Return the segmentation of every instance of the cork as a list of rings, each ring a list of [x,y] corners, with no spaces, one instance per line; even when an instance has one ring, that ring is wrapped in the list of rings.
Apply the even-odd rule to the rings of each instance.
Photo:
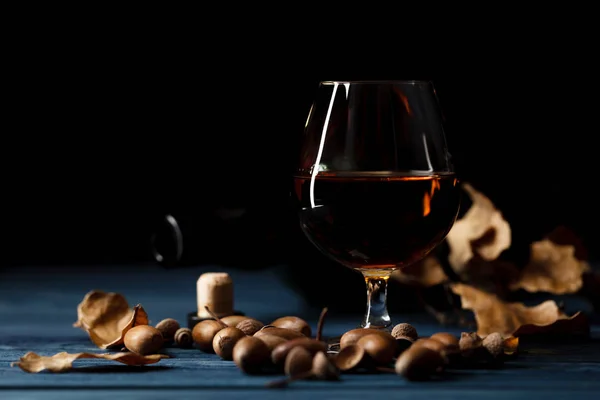
[[[234,297],[233,294],[233,283],[229,274],[221,272],[210,272],[200,275],[197,281],[197,316],[201,318],[210,318],[210,314],[206,311],[205,306],[209,306],[209,309],[219,317],[229,316],[233,314]]]

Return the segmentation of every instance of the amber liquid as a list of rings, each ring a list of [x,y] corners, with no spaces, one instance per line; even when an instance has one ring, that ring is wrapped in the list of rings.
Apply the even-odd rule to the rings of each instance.
[[[456,219],[460,202],[458,183],[454,174],[439,174],[428,176],[420,176],[390,173],[328,173],[315,176],[295,176],[294,194],[298,202],[301,228],[310,241],[323,253],[346,266],[368,274],[382,271],[382,277],[388,271],[412,264],[426,256],[444,239]]]

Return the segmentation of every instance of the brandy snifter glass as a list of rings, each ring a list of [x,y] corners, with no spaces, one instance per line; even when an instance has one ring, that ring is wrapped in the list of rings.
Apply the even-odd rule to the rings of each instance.
[[[432,83],[427,81],[391,81],[324,81],[319,83],[304,129],[297,168],[294,175],[294,195],[297,201],[300,226],[307,238],[324,254],[346,267],[358,272],[365,279],[367,296],[366,312],[360,326],[381,329],[391,329],[392,325],[386,302],[388,281],[392,272],[421,260],[443,241],[456,219],[460,202],[458,183],[448,150],[439,103]]]

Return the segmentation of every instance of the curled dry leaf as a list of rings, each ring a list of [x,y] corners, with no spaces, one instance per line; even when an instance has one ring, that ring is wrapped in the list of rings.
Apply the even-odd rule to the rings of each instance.
[[[149,324],[148,315],[141,305],[137,305],[131,309],[128,304],[126,299],[122,295],[115,293],[107,293],[97,290],[88,292],[77,308],[78,320],[73,326],[78,327],[86,331],[93,342],[99,347],[103,349],[115,348],[121,346],[126,332],[133,327],[139,325],[145,325]]]
[[[159,354],[148,355],[144,356],[129,352],[122,352],[110,354],[74,353],[61,352],[51,356],[41,356],[33,352],[28,352],[16,362],[11,363],[11,366],[17,366],[26,372],[33,373],[37,373],[46,370],[53,372],[64,372],[72,369],[72,363],[78,359],[90,359],[92,358],[109,360],[132,366],[138,366],[156,363],[163,358],[169,358],[165,355]]]
[[[511,336],[504,339],[504,354],[508,355],[512,355],[518,351],[519,340],[518,336]]]
[[[476,254],[467,264],[463,269],[460,275],[464,282],[468,282],[472,286],[477,287],[485,291],[500,294],[508,292],[510,285],[517,281],[520,275],[520,271],[514,263],[499,259],[487,261]]]
[[[501,213],[495,206],[490,199],[467,183],[463,183],[462,187],[472,200],[472,204],[463,217],[456,221],[446,238],[450,251],[448,258],[449,264],[456,273],[461,275],[471,259],[476,255],[486,261],[495,260],[502,252],[511,246],[511,228]]]
[[[546,292],[556,294],[576,293],[583,285],[582,274],[590,269],[588,263],[577,258],[575,254],[575,245],[559,245],[548,239],[545,239],[531,244],[531,253],[530,260],[522,271],[519,279],[510,285],[511,290],[523,289],[529,292]]]
[[[562,225],[555,228],[551,231],[545,235],[545,238],[559,245],[570,245],[574,246],[575,251],[574,252],[575,257],[581,260],[588,260],[588,251],[584,244],[583,240],[571,229]]]
[[[589,328],[589,324],[586,328],[583,314],[578,313],[570,317],[563,313],[552,299],[532,307],[528,307],[521,303],[508,303],[501,300],[495,295],[464,284],[458,283],[451,285],[452,292],[460,296],[463,309],[468,309],[473,311],[477,325],[477,334],[482,337],[495,332],[502,334],[506,338],[512,336],[517,337],[531,334],[544,333],[568,333],[579,334]]]
[[[440,261],[434,256],[430,255],[418,262],[401,269],[394,271],[391,276],[394,280],[407,285],[414,285],[422,287],[429,287],[437,285],[447,281],[448,278],[441,266]]]

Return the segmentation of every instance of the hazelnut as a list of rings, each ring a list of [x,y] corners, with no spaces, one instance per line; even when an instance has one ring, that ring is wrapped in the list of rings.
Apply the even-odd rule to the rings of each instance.
[[[235,326],[239,329],[243,331],[246,335],[251,336],[253,335],[261,329],[264,325],[263,323],[255,319],[251,318],[247,318],[247,319],[241,321]]]
[[[396,340],[390,335],[370,334],[361,337],[356,343],[356,345],[363,348],[370,358],[372,360],[378,365],[384,365],[390,363],[396,355],[397,347]]]
[[[233,347],[232,358],[235,364],[243,371],[249,374],[253,374],[259,372],[263,366],[269,362],[270,352],[268,346],[261,339],[251,336],[246,336],[239,339]]]
[[[271,353],[271,359],[274,365],[282,365],[285,361],[292,348],[299,347],[303,347],[312,355],[319,351],[326,352],[327,350],[327,343],[308,337],[300,337],[283,342],[273,349]]]
[[[406,323],[400,323],[395,325],[391,332],[392,336],[397,339],[404,338],[408,338],[414,341],[418,339],[418,334],[416,328],[410,324]]]
[[[223,359],[226,360],[232,360],[233,349],[236,343],[242,338],[246,336],[242,331],[235,327],[227,327],[218,331],[215,335],[212,343],[213,351]]]
[[[163,337],[165,342],[170,343],[174,341],[175,332],[181,327],[178,321],[172,318],[166,318],[161,321],[155,326],[161,333]]]
[[[284,328],[296,331],[302,333],[304,336],[309,337],[313,334],[310,325],[303,319],[298,317],[292,316],[285,317],[281,317],[268,324],[280,328]]]
[[[440,353],[425,346],[413,346],[401,354],[397,359],[395,365],[395,372],[399,375],[404,377],[407,379],[412,381],[429,379],[431,375],[440,370],[444,363],[444,359]]]
[[[193,339],[192,332],[189,328],[185,327],[178,329],[175,334],[174,337],[175,344],[179,347],[184,348],[191,348],[193,344]]]
[[[203,320],[194,326],[192,333],[193,340],[201,351],[208,352],[213,352],[213,340],[217,332],[223,329],[223,325],[215,320]]]
[[[147,325],[138,325],[128,330],[124,337],[124,346],[130,351],[142,355],[154,354],[163,346],[164,340],[160,331],[154,327]]]

